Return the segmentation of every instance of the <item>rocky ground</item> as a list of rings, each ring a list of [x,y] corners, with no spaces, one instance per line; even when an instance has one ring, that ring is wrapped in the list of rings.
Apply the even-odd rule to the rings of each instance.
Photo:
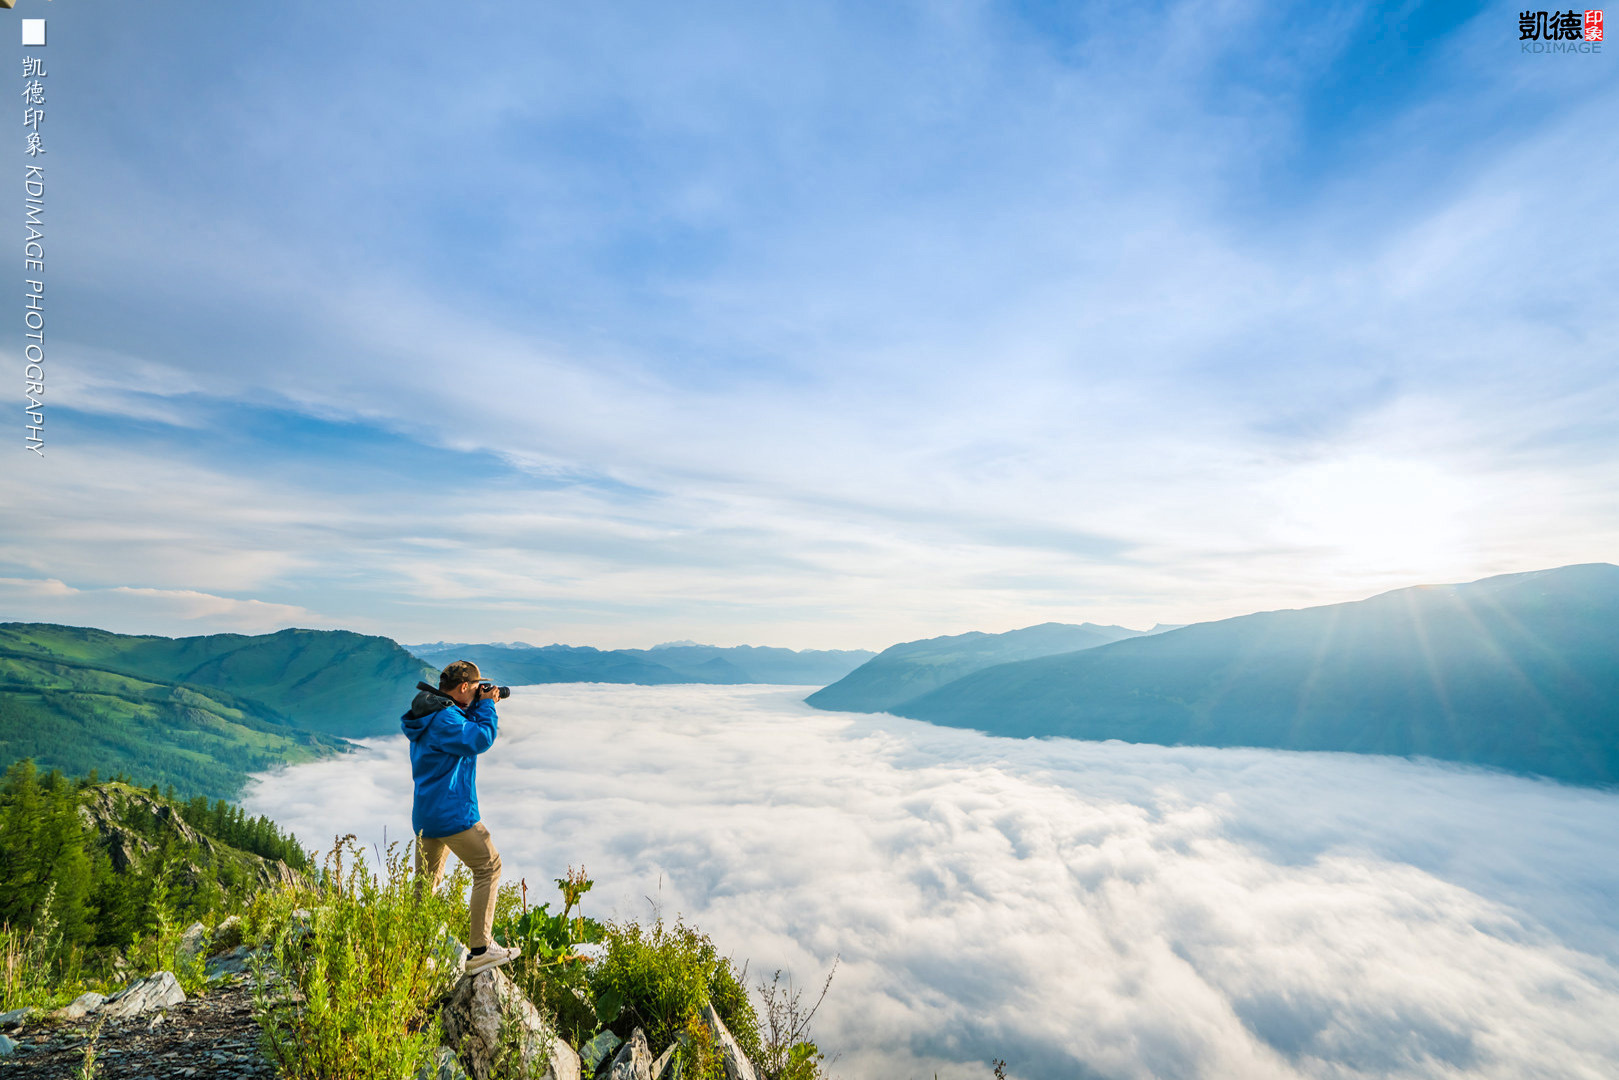
[[[93,1038],[98,1080],[136,1080],[196,1077],[231,1080],[274,1076],[274,1070],[258,1051],[259,1029],[252,1016],[252,988],[248,980],[214,988],[205,994],[148,1015],[106,1020]],[[96,1026],[94,1015],[77,1022],[31,1021],[4,1033],[17,1043],[13,1054],[0,1059],[0,1079],[13,1077],[46,1080],[78,1077]]]

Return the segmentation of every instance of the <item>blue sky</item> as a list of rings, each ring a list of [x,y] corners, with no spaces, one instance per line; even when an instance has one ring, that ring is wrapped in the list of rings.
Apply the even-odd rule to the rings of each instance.
[[[20,0],[13,16],[47,16],[51,366],[46,459],[15,449],[0,540],[0,615],[170,634],[340,625],[397,637],[636,646],[668,639],[870,649],[917,637],[1059,620],[1149,626],[1360,597],[1402,585],[1613,559],[1619,528],[1616,440],[1613,56],[1521,54],[1515,8],[1471,5],[798,5],[241,5]]]

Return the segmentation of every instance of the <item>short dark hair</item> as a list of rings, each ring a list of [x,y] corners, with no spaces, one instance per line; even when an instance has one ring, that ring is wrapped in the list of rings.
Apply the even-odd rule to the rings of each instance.
[[[476,664],[469,660],[457,660],[446,666],[441,672],[439,679],[439,689],[450,689],[463,683],[479,681],[482,677]]]

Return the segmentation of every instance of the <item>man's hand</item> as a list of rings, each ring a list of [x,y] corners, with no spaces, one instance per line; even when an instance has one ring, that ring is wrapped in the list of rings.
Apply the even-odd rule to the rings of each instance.
[[[492,686],[480,690],[479,698],[483,700],[493,700],[498,699],[499,695],[498,687]]]

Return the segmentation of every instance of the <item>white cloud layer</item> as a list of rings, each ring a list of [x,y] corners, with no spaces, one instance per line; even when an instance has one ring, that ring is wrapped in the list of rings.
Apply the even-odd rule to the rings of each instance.
[[[521,689],[502,707],[503,735],[480,765],[481,806],[512,880],[544,882],[583,862],[597,882],[592,914],[645,919],[650,896],[694,922],[758,976],[783,966],[804,986],[842,959],[816,1031],[841,1077],[984,1078],[991,1056],[1007,1059],[1012,1077],[1605,1077],[1619,1068],[1619,870],[1612,859],[1619,795],[1387,758],[1002,739],[887,717],[813,712],[782,687],[618,687],[567,685]],[[411,791],[404,740],[376,740],[357,758],[298,767],[256,784],[247,801],[316,844],[349,830],[369,841],[408,835]]]

